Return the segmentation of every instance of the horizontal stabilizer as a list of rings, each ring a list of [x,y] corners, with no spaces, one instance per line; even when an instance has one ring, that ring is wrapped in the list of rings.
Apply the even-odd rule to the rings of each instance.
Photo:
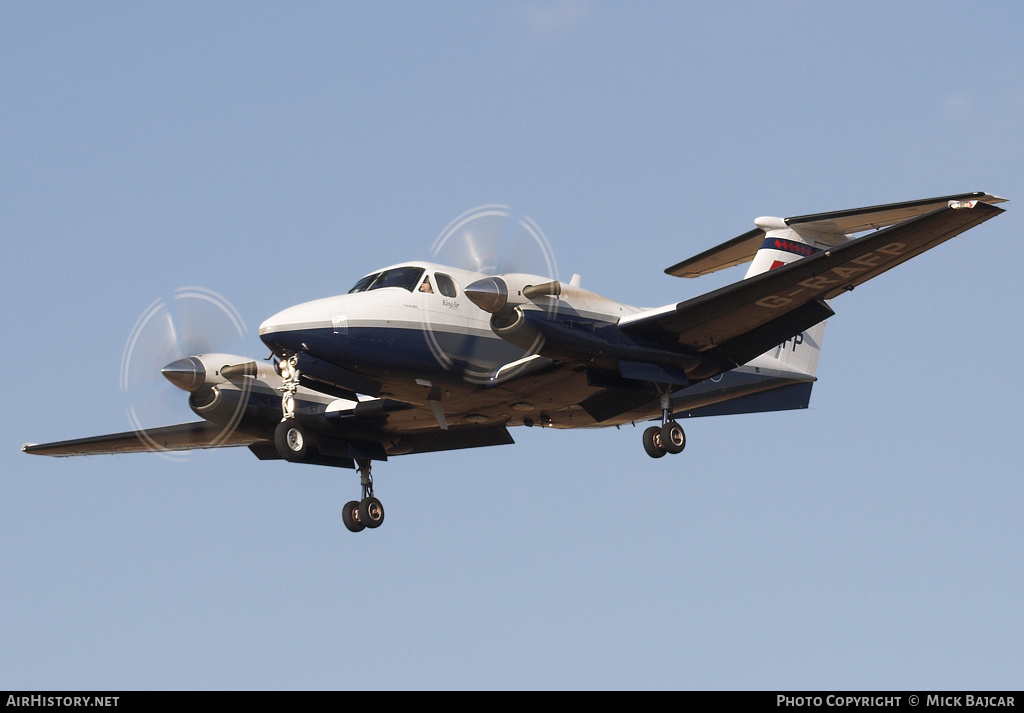
[[[981,192],[972,192],[899,203],[880,205],[786,218],[781,221],[787,226],[797,228],[802,232],[825,235],[849,235],[868,230],[886,227],[914,218],[953,204],[966,204],[974,201],[990,204],[1004,202],[1008,199]],[[757,228],[665,269],[666,273],[675,276],[693,278],[745,263],[751,261],[767,235],[763,229]]]
[[[677,277],[693,278],[749,262],[759,249],[766,234],[764,230],[756,228],[666,269],[666,273]]]

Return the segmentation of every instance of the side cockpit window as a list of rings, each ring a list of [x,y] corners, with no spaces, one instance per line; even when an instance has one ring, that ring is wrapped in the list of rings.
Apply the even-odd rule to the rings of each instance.
[[[435,278],[437,289],[443,296],[453,298],[457,296],[457,287],[453,279],[448,275],[441,273],[435,273]]]

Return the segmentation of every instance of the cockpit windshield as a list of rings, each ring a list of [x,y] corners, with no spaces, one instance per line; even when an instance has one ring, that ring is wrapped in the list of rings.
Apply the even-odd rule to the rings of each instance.
[[[353,293],[379,289],[387,287],[400,287],[412,292],[424,272],[424,268],[414,267],[399,267],[372,274],[361,279],[348,293]]]
[[[374,273],[359,280],[354,287],[349,290],[349,294],[366,291],[380,275],[380,273]]]

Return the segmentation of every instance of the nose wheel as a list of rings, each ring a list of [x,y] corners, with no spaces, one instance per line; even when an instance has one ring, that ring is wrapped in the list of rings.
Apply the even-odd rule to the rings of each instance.
[[[274,438],[275,447],[279,454],[286,460],[293,462],[302,462],[306,457],[309,451],[309,438],[300,422],[294,419],[289,419],[278,423],[275,429]]]

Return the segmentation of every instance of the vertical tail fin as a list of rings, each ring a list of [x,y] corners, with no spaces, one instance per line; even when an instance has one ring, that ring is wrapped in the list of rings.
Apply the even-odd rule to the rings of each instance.
[[[826,324],[824,320],[809,329],[789,339],[751,361],[750,364],[775,370],[815,377]]]
[[[846,234],[809,230],[791,227],[784,218],[760,217],[755,220],[755,224],[764,232],[764,237],[759,248],[754,255],[745,277],[746,278],[771,270],[846,242],[849,238]]]
[[[764,231],[765,236],[748,269],[745,279],[779,267],[828,249],[848,240],[848,236],[844,234],[805,231],[795,229],[779,218],[763,217],[755,220],[755,224]],[[753,360],[759,366],[811,376],[815,376],[826,323],[823,321],[784,342]]]

